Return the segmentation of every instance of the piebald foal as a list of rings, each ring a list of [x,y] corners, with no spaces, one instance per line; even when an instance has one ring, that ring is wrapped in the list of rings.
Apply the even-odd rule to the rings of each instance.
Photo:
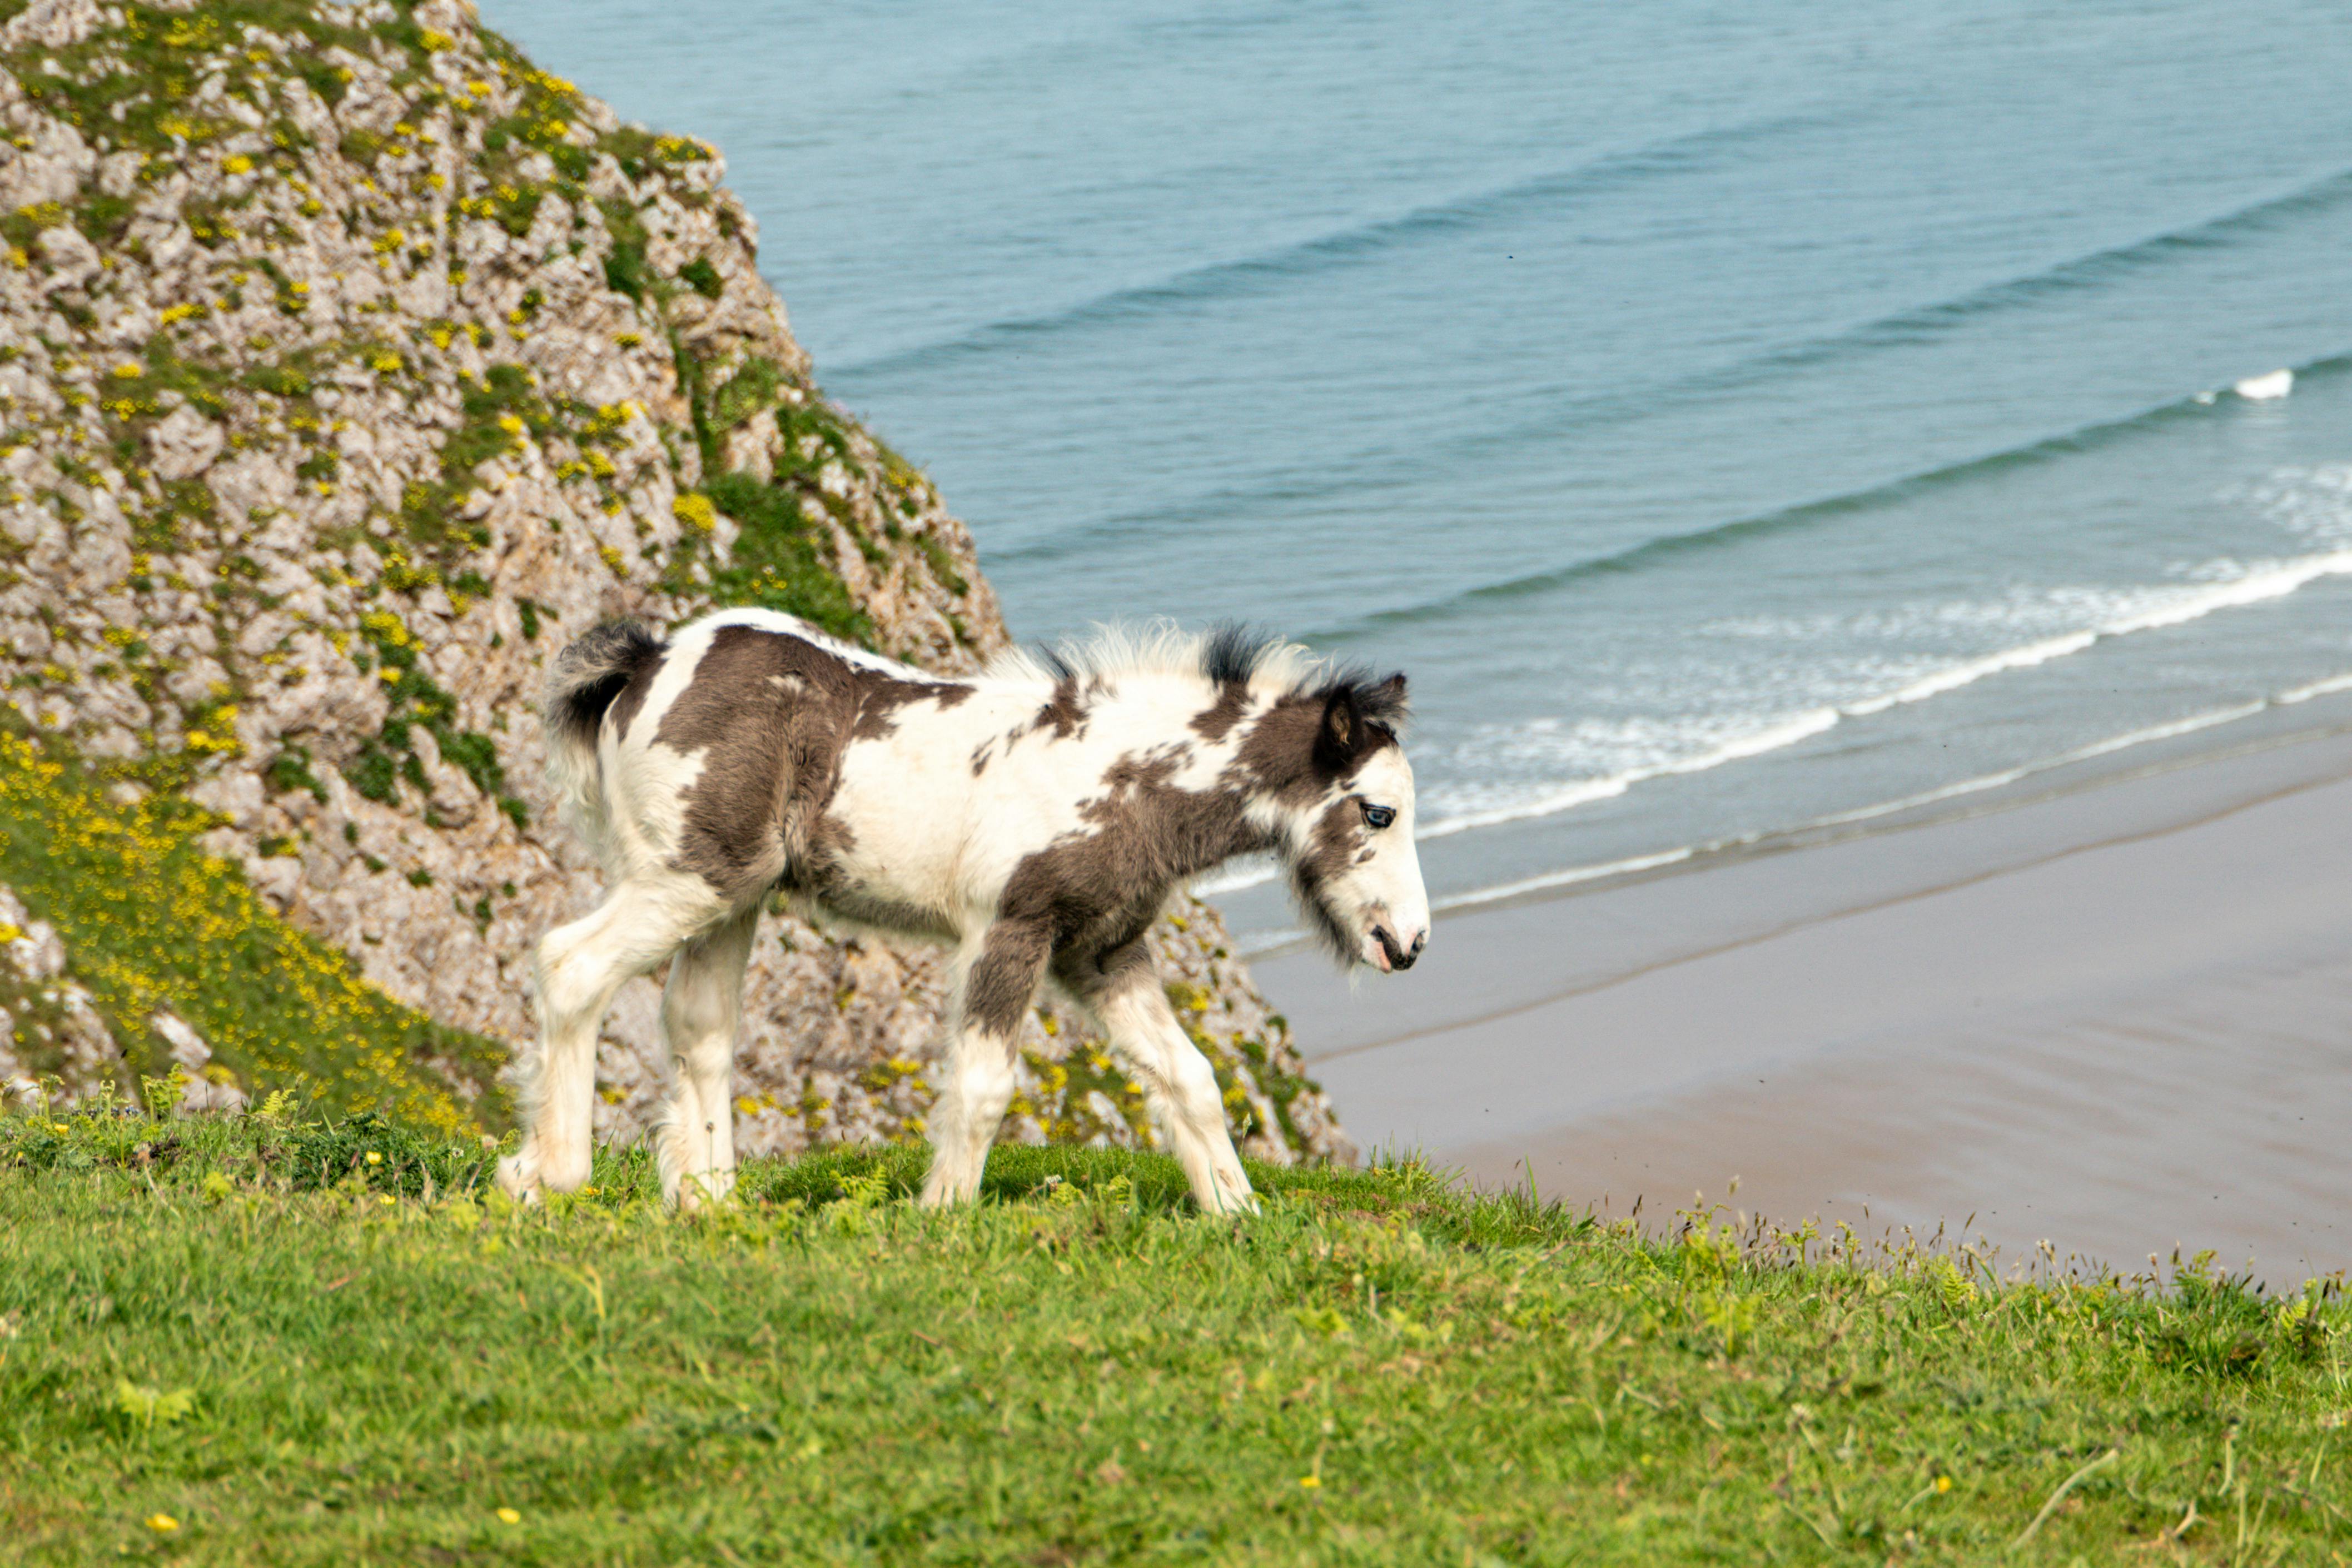
[[[745,967],[763,899],[781,889],[816,915],[952,944],[953,996],[946,1070],[928,1127],[936,1150],[922,1200],[936,1205],[971,1197],[1013,1087],[1018,1025],[1048,977],[1093,1016],[1135,1078],[1204,1211],[1254,1207],[1210,1065],[1192,1046],[1168,1004],[1144,937],[1174,887],[1239,853],[1270,852],[1286,865],[1304,911],[1342,961],[1408,968],[1424,947],[1430,915],[1413,843],[1414,781],[1395,734],[1406,709],[1403,676],[1375,683],[1236,632],[1105,639],[1082,650],[1003,656],[976,679],[941,679],[835,641],[788,615],[735,609],[692,622],[664,641],[633,622],[604,624],[564,649],[551,666],[543,712],[550,767],[565,817],[604,862],[611,891],[596,911],[546,936],[536,953],[541,1041],[520,1067],[525,1137],[499,1174],[514,1195],[578,1188],[589,1173],[594,1049],[604,1017],[622,983],[671,960],[661,1019],[674,1063],[656,1142],[666,1198],[688,1206],[726,1194],[734,1180],[730,1082]]]

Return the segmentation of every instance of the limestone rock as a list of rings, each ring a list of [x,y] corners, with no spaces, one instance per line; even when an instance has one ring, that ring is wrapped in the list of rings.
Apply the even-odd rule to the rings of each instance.
[[[121,1053],[89,991],[72,977],[66,949],[54,927],[33,917],[13,889],[0,885],[0,1089],[21,1103],[43,1102],[60,1109],[130,1085]]]

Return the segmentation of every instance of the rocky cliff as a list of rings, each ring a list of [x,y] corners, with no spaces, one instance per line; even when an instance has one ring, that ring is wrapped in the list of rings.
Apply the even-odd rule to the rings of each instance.
[[[755,264],[755,229],[706,144],[635,127],[524,59],[459,5],[247,0],[179,5],[0,0],[0,666],[10,706],[0,745],[0,919],[26,949],[0,1075],[65,1084],[194,1062],[221,1097],[299,1081],[334,1103],[394,1104],[432,1121],[499,1124],[502,1054],[528,1030],[525,954],[539,932],[593,903],[597,879],[543,797],[533,706],[542,662],[569,637],[616,612],[669,623],[718,604],[766,604],[933,669],[970,670],[1007,636],[969,538],[924,476],[825,401]],[[755,1152],[919,1134],[944,980],[937,952],[824,935],[781,913],[764,929],[750,975],[738,1145]],[[1159,934],[1171,989],[1224,1082],[1236,1132],[1262,1157],[1349,1157],[1353,1151],[1203,905],[1184,900]],[[1069,1019],[1045,1010],[1033,1022],[1009,1137],[1130,1143],[1149,1136],[1134,1089]],[[656,1097],[656,988],[640,981],[623,997],[599,1061],[604,1133],[634,1135]]]

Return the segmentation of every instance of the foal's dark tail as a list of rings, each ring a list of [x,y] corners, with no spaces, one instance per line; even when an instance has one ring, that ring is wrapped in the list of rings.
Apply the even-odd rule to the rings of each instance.
[[[562,650],[548,668],[541,709],[548,776],[562,816],[610,868],[612,848],[598,758],[598,738],[605,714],[618,695],[636,678],[650,680],[667,644],[636,621],[624,620],[601,623]]]

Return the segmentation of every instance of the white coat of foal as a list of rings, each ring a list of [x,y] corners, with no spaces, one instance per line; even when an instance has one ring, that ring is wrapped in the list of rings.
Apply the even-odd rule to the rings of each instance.
[[[656,1143],[666,1198],[690,1207],[730,1190],[734,1169],[730,1089],[745,967],[763,900],[780,889],[816,916],[937,939],[954,947],[947,1059],[929,1130],[935,1151],[922,1197],[930,1205],[971,1198],[1013,1090],[1019,1026],[1042,983],[1055,983],[1097,1021],[1132,1075],[1204,1211],[1254,1207],[1212,1071],[1172,1014],[1144,939],[1173,888],[1236,854],[1270,852],[1286,867],[1302,909],[1342,962],[1409,968],[1428,939],[1429,910],[1413,842],[1414,784],[1395,732],[1406,711],[1403,676],[1376,682],[1237,632],[1103,638],[1084,648],[1004,656],[971,679],[940,678],[833,640],[792,616],[740,609],[704,617],[663,640],[633,622],[601,625],[565,649],[551,665],[543,713],[551,772],[565,817],[602,860],[611,887],[595,911],[547,935],[535,954],[541,1039],[518,1067],[525,1135],[499,1175],[516,1196],[576,1189],[589,1175],[595,1040],[618,987],[670,961],[661,1018],[672,1063]]]

